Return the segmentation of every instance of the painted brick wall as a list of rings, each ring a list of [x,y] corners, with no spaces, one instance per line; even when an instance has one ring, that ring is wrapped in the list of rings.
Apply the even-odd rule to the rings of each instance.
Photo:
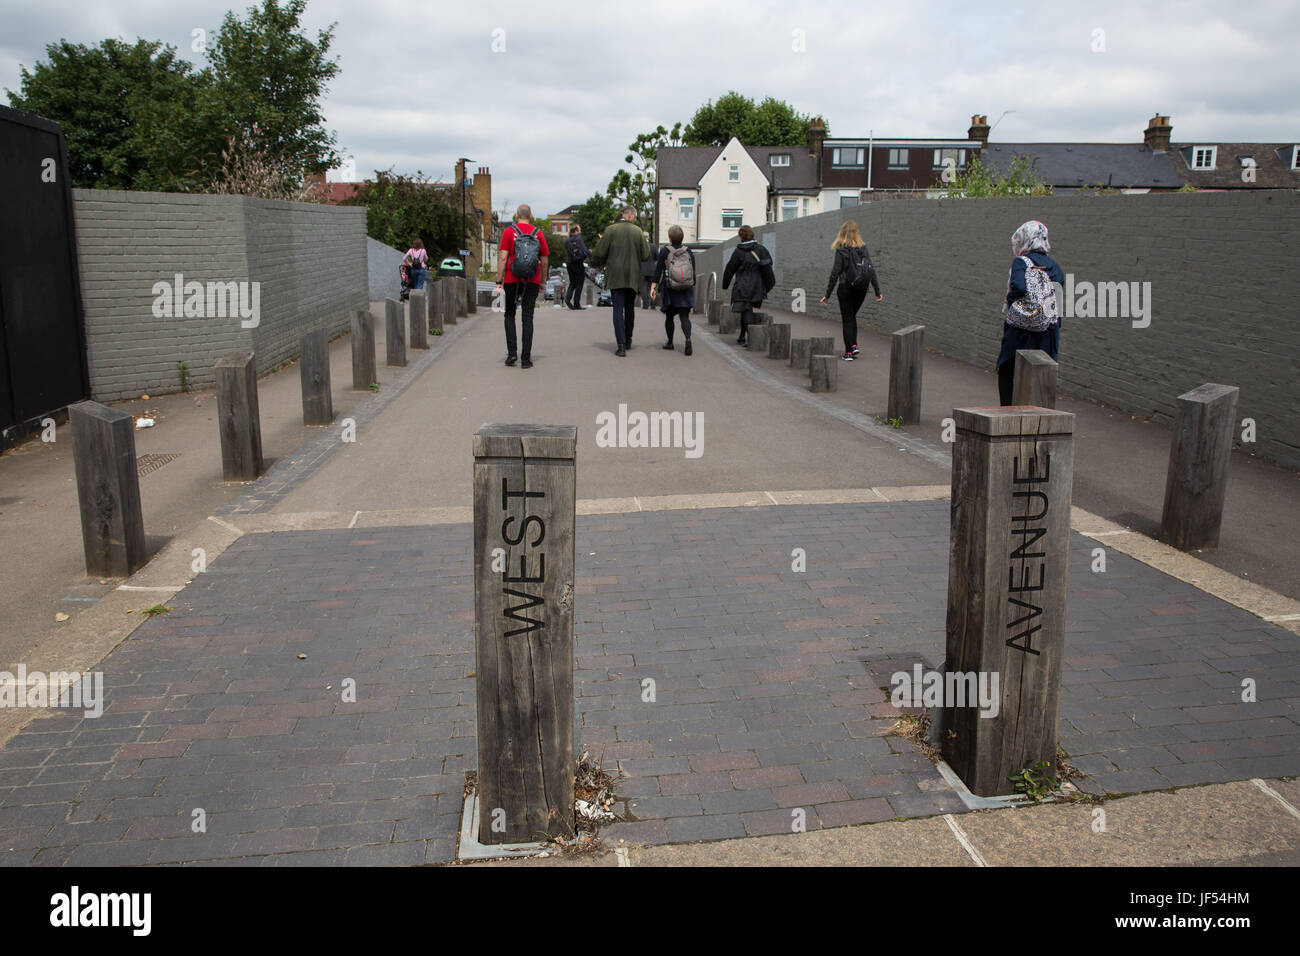
[[[1002,303],[1011,259],[1010,235],[1021,222],[1037,218],[1049,225],[1054,257],[1075,282],[1151,282],[1151,324],[1135,329],[1130,318],[1065,318],[1061,327],[1061,390],[1161,421],[1171,421],[1178,395],[1207,381],[1240,386],[1239,417],[1255,418],[1258,442],[1249,451],[1300,469],[1300,277],[1293,265],[1295,244],[1300,237],[1300,192],[1272,192],[878,202],[757,228],[760,240],[773,251],[778,282],[769,303],[791,309],[797,290],[805,290],[807,314],[827,319],[838,340],[839,317],[835,298],[820,306],[832,262],[831,242],[844,219],[856,218],[876,265],[885,302],[869,297],[858,316],[860,326],[886,332],[917,322],[926,326],[926,346],[991,370],[1000,348]],[[698,254],[700,273],[721,272],[733,242]],[[996,402],[996,386],[990,381],[990,402]]]
[[[178,362],[186,362],[192,388],[212,388],[214,360],[231,351],[254,350],[260,374],[296,357],[298,336],[311,329],[325,327],[332,337],[347,330],[350,310],[367,307],[365,209],[259,200],[242,197],[74,189],[73,195],[92,397],[105,402],[180,390]],[[239,317],[156,317],[153,312],[155,282],[174,282],[178,272],[187,282],[260,282],[260,326],[243,330]]]

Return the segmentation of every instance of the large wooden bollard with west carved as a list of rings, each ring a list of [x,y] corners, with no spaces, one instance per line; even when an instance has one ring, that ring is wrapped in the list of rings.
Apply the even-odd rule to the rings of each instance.
[[[576,466],[576,426],[490,424],[480,427],[473,436],[474,555],[479,841],[484,844],[519,843],[574,836],[574,673],[573,594],[575,560]]]
[[[948,582],[945,685],[954,693],[944,701],[944,757],[973,792],[986,797],[1016,792],[1011,776],[1044,760],[1054,776],[1057,754],[1057,724],[1063,656],[1070,525],[1074,416],[1069,413],[1035,408],[955,408],[956,437],[952,458],[950,548]],[[987,688],[989,699],[981,701],[976,688]]]

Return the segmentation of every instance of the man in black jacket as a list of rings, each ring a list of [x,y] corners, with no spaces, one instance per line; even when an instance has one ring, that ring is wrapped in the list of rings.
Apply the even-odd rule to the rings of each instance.
[[[651,253],[650,257],[641,263],[641,289],[642,307],[647,310],[652,308],[653,302],[650,293],[650,289],[655,274],[660,247],[652,243],[650,247]]]
[[[573,223],[570,227],[570,234],[565,243],[566,255],[566,266],[569,278],[569,287],[564,297],[567,307],[578,311],[582,308],[580,296],[586,277],[584,263],[590,252],[581,237],[581,226]]]

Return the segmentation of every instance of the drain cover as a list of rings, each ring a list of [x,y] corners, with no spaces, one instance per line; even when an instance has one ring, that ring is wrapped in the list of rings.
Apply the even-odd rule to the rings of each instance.
[[[137,457],[137,470],[138,476],[144,476],[160,468],[179,457],[179,453],[162,453],[160,454],[148,454]]]

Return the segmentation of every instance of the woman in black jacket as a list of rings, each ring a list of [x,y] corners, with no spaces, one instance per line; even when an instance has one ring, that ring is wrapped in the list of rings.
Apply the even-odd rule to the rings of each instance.
[[[692,355],[690,312],[694,305],[694,284],[682,289],[673,289],[668,270],[669,255],[674,255],[680,260],[681,250],[685,249],[685,254],[690,263],[690,275],[695,276],[695,258],[693,252],[683,245],[684,233],[680,226],[674,225],[668,229],[669,245],[660,246],[649,291],[649,300],[655,300],[659,291],[658,300],[665,315],[665,328],[667,339],[664,350],[673,350],[674,316],[679,318],[685,340],[684,353],[687,357]]]
[[[748,346],[747,331],[755,310],[761,305],[763,300],[775,283],[772,258],[764,246],[755,241],[753,228],[743,224],[737,232],[741,241],[736,247],[724,270],[722,288],[726,291],[734,276],[736,283],[732,290],[731,311],[740,315],[740,335],[736,343]]]
[[[832,246],[835,256],[826,292],[820,301],[824,306],[838,283],[838,297],[845,346],[844,361],[852,361],[859,351],[857,343],[857,314],[866,297],[868,286],[873,288],[878,302],[883,299],[875,272],[855,220],[843,223]]]

